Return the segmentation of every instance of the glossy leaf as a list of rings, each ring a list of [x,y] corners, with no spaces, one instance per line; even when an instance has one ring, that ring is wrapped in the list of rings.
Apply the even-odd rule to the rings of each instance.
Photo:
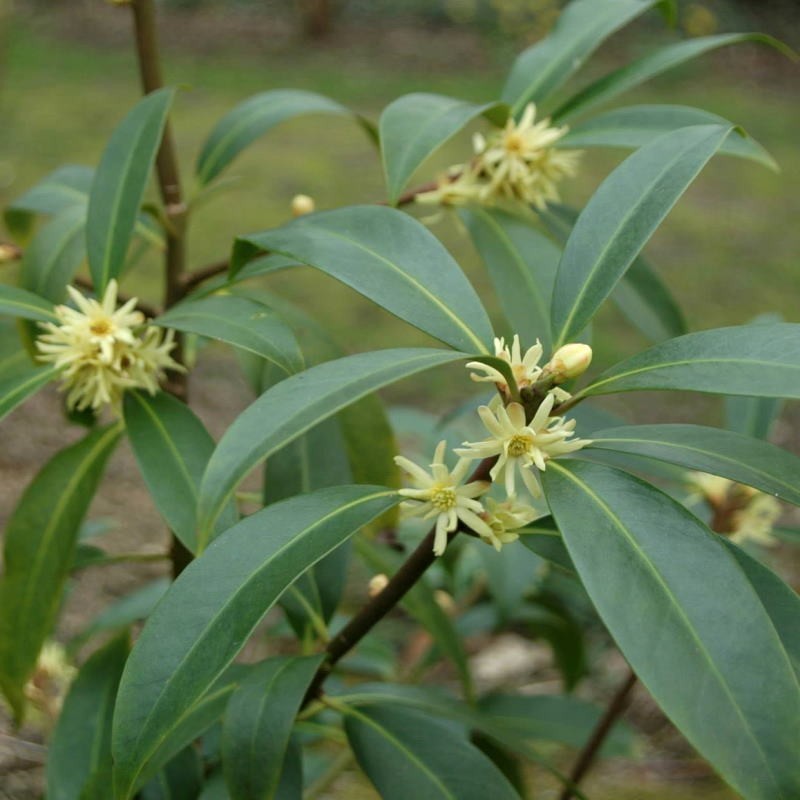
[[[783,404],[780,398],[758,398],[734,396],[727,396],[725,400],[725,415],[726,427],[730,430],[764,440],[768,440],[774,423],[780,414]]]
[[[201,485],[199,515],[201,530],[207,533],[239,482],[254,466],[344,407],[387,385],[421,371],[463,358],[464,354],[432,349],[393,349],[354,355],[321,364],[280,382],[268,390],[245,410],[226,431],[210,459]]]
[[[112,774],[111,748],[111,727],[115,697],[129,649],[129,637],[127,633],[117,637],[93,654],[81,668],[70,688],[50,742],[46,767],[47,800],[99,800],[104,795],[97,793],[101,786],[107,791]]]
[[[96,292],[102,295],[109,280],[117,276],[123,266],[139,213],[140,207],[161,140],[167,117],[175,93],[173,89],[159,89],[140,100],[112,133],[94,177],[89,198],[86,225],[87,252],[90,270]]]
[[[721,116],[699,109],[678,105],[638,105],[613,110],[596,116],[573,127],[558,143],[559,147],[579,148],[604,147],[635,149],[648,144],[659,136],[683,127],[712,124],[729,126],[731,123]],[[720,153],[756,161],[774,170],[778,170],[778,165],[769,153],[757,142],[742,132],[734,129],[719,149]]]
[[[225,716],[222,751],[224,772],[231,800],[272,800],[276,795],[294,722],[308,688],[324,657],[318,655],[306,657],[275,657],[261,663],[231,697]]]
[[[213,129],[204,143],[197,161],[195,171],[201,185],[207,184],[229,165],[240,152],[272,127],[284,121],[300,115],[311,114],[327,114],[350,115],[349,110],[337,102],[316,93],[300,90],[280,89],[261,93],[249,98],[238,105],[222,118]]]
[[[0,420],[4,417],[45,385],[57,377],[59,370],[54,367],[15,369],[10,373],[0,378]]]
[[[202,556],[187,567],[151,615],[129,659],[120,688],[114,722],[115,787],[117,800],[128,800],[137,778],[162,743],[180,723],[182,717],[207,691],[242,648],[255,627],[285,589],[302,573],[369,521],[399,500],[393,491],[373,487],[334,487],[272,505],[245,519],[216,539]]]
[[[24,703],[23,687],[35,668],[40,649],[55,625],[65,583],[71,567],[79,529],[101,477],[104,466],[119,437],[119,425],[97,430],[60,452],[44,466],[27,488],[6,527],[4,553],[5,573],[0,584],[0,685],[18,718],[22,716]]]
[[[787,54],[792,51],[773,37],[756,33],[731,33],[689,39],[675,43],[654,51],[606,75],[591,83],[560,106],[553,116],[557,121],[563,121],[578,114],[584,113],[589,109],[639,85],[666,71],[706,53],[722,47],[743,42],[754,42],[769,45]]]
[[[573,339],[588,323],[672,207],[729,134],[730,128],[715,125],[686,128],[662,136],[634,153],[609,175],[592,197],[580,215],[567,242],[557,273],[553,292],[552,317],[556,348]]]
[[[689,334],[655,346],[620,363],[605,372],[590,386],[578,393],[579,397],[627,391],[661,389],[767,397],[800,398],[800,324],[778,323],[753,326],[745,326],[715,329]]]
[[[27,290],[5,284],[0,284],[0,314],[38,321],[47,322],[57,322],[58,318],[53,311],[53,304],[47,300]]]
[[[214,442],[202,423],[186,404],[163,392],[151,396],[143,392],[128,391],[124,398],[124,416],[130,442],[138,464],[154,502],[171,529],[191,553],[196,551],[197,543],[196,536],[198,491],[204,470],[214,449]],[[229,528],[236,520],[236,509],[229,506],[216,530]]]
[[[143,786],[139,795],[142,800],[195,800],[201,790],[203,781],[203,766],[200,759],[200,755],[194,747],[187,747],[175,756],[165,767],[162,771]]]
[[[82,204],[66,208],[45,225],[34,238],[24,253],[21,268],[21,284],[23,288],[54,303],[64,302],[66,288],[85,259],[85,240],[84,233],[86,212]]]
[[[388,190],[389,204],[395,205],[401,193],[416,170],[425,160],[472,121],[483,115],[499,123],[503,123],[506,112],[503,106],[497,103],[476,104],[441,95],[428,93],[412,93],[399,98],[387,106],[381,115],[379,126],[383,164]]]
[[[569,572],[575,572],[575,567],[564,544],[562,536],[551,515],[537,520],[524,528],[520,533],[520,542],[524,546],[541,557]]]
[[[543,479],[548,502],[586,589],[612,635],[636,674],[686,737],[747,800],[789,800],[800,792],[800,774],[794,754],[800,734],[800,686],[767,612],[725,545],[685,508],[655,488],[630,475],[602,465],[575,461],[551,461]],[[751,676],[760,676],[756,687]]]
[[[483,261],[512,332],[519,334],[523,346],[529,346],[539,338],[547,354],[551,349],[550,305],[554,280],[561,253],[559,248],[527,222],[504,211],[477,207],[459,212]]]
[[[359,764],[385,800],[406,800],[410,797],[455,800],[484,800],[488,797],[498,800],[518,800],[519,796],[497,767],[461,733],[448,724],[422,713],[388,705],[349,710],[344,721],[349,742]]]
[[[351,287],[395,315],[455,348],[471,352],[488,352],[492,341],[492,329],[489,319],[477,295],[464,274],[445,248],[420,222],[397,210],[379,206],[354,206],[300,217],[277,229],[239,238],[234,248],[231,267],[231,276],[255,254],[263,250],[280,253],[321,270]]]
[[[303,358],[294,335],[284,322],[266,306],[254,300],[230,295],[187,301],[175,306],[155,320],[158,325],[219,340],[248,351],[276,364],[288,374],[302,370]]]
[[[654,424],[608,429],[595,432],[592,436],[592,448],[632,454],[674,463],[686,468],[719,475],[760,490],[800,506],[800,458],[767,442],[725,430],[697,425],[673,424]]]
[[[574,0],[564,8],[550,34],[521,53],[514,63],[503,90],[501,99],[511,105],[515,116],[530,102],[540,103],[545,100],[577,71],[606,38],[658,3],[658,0]]]

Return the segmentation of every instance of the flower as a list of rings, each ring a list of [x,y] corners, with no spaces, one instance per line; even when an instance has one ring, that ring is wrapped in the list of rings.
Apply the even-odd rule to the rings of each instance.
[[[579,376],[585,372],[592,360],[592,350],[590,346],[580,343],[570,343],[559,348],[545,366],[543,371],[550,375],[555,383],[560,383]]]
[[[145,322],[144,314],[135,310],[135,297],[117,309],[117,282],[111,279],[101,302],[85,297],[73,287],[68,287],[69,294],[77,308],[60,305],[54,309],[60,323],[43,323],[46,332],[39,336],[36,343],[39,361],[50,362],[62,370],[62,389],[67,391],[66,405],[79,411],[88,408],[97,409],[106,403],[118,407],[124,389],[143,388],[153,394],[157,391],[159,381],[166,369],[180,370],[184,369],[168,355],[175,344],[173,331],[168,331],[163,338],[160,328],[147,326],[140,330]]]
[[[544,471],[550,458],[576,451],[589,444],[589,440],[576,439],[567,441],[573,434],[576,420],[566,420],[562,417],[549,417],[557,398],[552,394],[547,394],[530,423],[526,424],[524,407],[518,403],[511,403],[505,408],[497,397],[489,406],[482,406],[477,410],[491,436],[485,440],[473,443],[465,442],[463,447],[455,451],[459,456],[474,458],[499,457],[490,473],[492,480],[497,481],[502,477],[508,498],[516,497],[516,484],[515,479],[517,468],[526,487],[533,497],[540,497],[541,491],[532,467]]]
[[[732,522],[731,540],[738,544],[750,541],[766,546],[772,546],[778,543],[771,530],[781,513],[781,507],[776,499],[768,495],[760,492],[756,492],[745,508],[734,512],[731,516]]]
[[[541,375],[543,369],[537,365],[544,351],[539,340],[522,355],[519,336],[514,334],[511,349],[506,345],[503,337],[494,338],[495,356],[505,361],[509,364],[519,390],[527,388],[534,384]],[[479,362],[468,362],[465,367],[483,372],[483,376],[472,372],[471,379],[478,382],[494,382],[498,388],[505,396],[509,397],[509,389],[506,379],[500,371],[493,367]]]
[[[563,178],[575,174],[580,152],[567,150],[557,151],[554,147],[555,143],[567,133],[567,127],[551,127],[549,117],[535,124],[536,107],[531,102],[526,107],[518,123],[510,117],[504,129],[487,140],[478,133],[474,138],[474,147],[476,152],[475,167],[477,173],[487,181],[483,190],[483,201],[489,201],[500,198],[506,198],[532,204],[538,209],[544,209],[548,201],[557,201],[559,197],[555,184]]]
[[[492,498],[487,498],[485,502],[487,509],[484,518],[491,530],[491,535],[487,536],[481,534],[481,538],[500,552],[503,545],[512,542],[519,538],[518,530],[531,522],[539,516],[537,510],[525,503],[521,503],[514,500],[507,500],[503,502],[498,502]]]
[[[441,441],[436,448],[430,473],[403,456],[395,456],[395,463],[409,474],[416,487],[398,490],[401,495],[411,499],[401,506],[407,516],[423,515],[423,519],[436,518],[433,553],[438,556],[442,555],[447,545],[447,534],[456,530],[459,520],[482,536],[491,536],[491,530],[480,516],[485,510],[475,498],[488,490],[490,484],[485,481],[475,481],[462,486],[462,482],[472,459],[461,458],[451,472],[443,462],[446,441]]]

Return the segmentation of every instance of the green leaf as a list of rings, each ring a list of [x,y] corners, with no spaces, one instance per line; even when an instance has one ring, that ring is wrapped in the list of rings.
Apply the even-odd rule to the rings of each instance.
[[[560,122],[566,120],[637,86],[670,69],[720,47],[743,42],[755,42],[768,45],[786,54],[793,52],[776,39],[767,35],[755,33],[732,33],[704,37],[692,38],[663,47],[612,72],[591,83],[560,106],[553,114],[553,118]]]
[[[310,684],[324,657],[317,655],[306,657],[278,657],[269,659],[258,666],[231,697],[225,716],[223,735],[223,767],[231,800],[272,800],[276,794],[294,721]]]
[[[674,204],[729,134],[730,128],[714,125],[686,128],[663,135],[630,156],[606,178],[581,213],[567,242],[554,285],[552,311],[555,347],[570,341],[583,330]]]
[[[59,213],[40,230],[25,251],[21,266],[21,287],[55,303],[63,302],[66,292],[66,288],[85,259],[85,239],[84,234],[86,210],[82,205],[68,207]]]
[[[480,698],[479,711],[489,716],[492,722],[507,729],[509,733],[524,739],[559,742],[577,748],[582,747],[601,718],[603,710],[592,704],[571,695],[544,695],[492,694]],[[634,738],[633,732],[623,723],[617,722],[599,753],[605,756],[631,755]]]
[[[673,295],[658,273],[640,254],[633,261],[609,297],[628,320],[649,339],[656,342],[682,335],[688,331],[682,310]],[[565,242],[579,215],[579,211],[563,205],[552,204],[545,210],[538,213],[549,228]]]
[[[334,487],[272,505],[250,516],[217,538],[203,555],[187,567],[151,615],[129,659],[118,694],[113,736],[116,798],[127,800],[142,770],[164,740],[179,725],[183,715],[198,701],[231,662],[266,612],[295,578],[348,538],[353,533],[399,500],[394,492],[377,487]]]
[[[551,351],[550,305],[557,266],[561,255],[560,249],[547,238],[525,221],[504,211],[477,207],[459,212],[483,261],[512,332],[519,334],[522,344],[530,346],[539,338],[546,353]]]
[[[316,366],[280,382],[268,390],[245,410],[226,431],[210,459],[201,485],[198,517],[202,536],[207,537],[214,522],[238,483],[254,466],[344,407],[383,387],[412,374],[464,358],[464,354],[441,350],[421,349],[394,349],[353,355]]]
[[[300,90],[279,89],[260,93],[242,102],[220,120],[213,129],[203,145],[194,170],[201,185],[209,184],[246,147],[275,125],[299,115],[319,113],[326,114],[351,115],[350,111],[339,103],[316,93]]]
[[[688,740],[700,751],[732,786],[749,800],[788,800],[800,794],[800,771],[794,754],[800,737],[800,686],[767,612],[739,566],[724,544],[685,508],[655,488],[633,476],[599,464],[560,460],[550,462],[543,481],[548,502],[586,589],[615,640],[642,682]]]
[[[97,430],[59,453],[45,465],[25,491],[6,528],[4,553],[5,573],[0,584],[0,685],[18,718],[22,717],[24,702],[23,687],[35,668],[39,652],[56,621],[65,582],[72,564],[79,528],[102,474],[105,463],[119,438],[120,430],[116,425]]]
[[[280,317],[263,304],[243,297],[225,295],[186,301],[175,306],[154,321],[158,325],[219,340],[248,351],[278,365],[281,369],[290,374],[303,368],[303,358],[294,334]]]
[[[512,112],[516,117],[528,102],[540,103],[548,98],[582,66],[589,57],[609,36],[658,3],[658,0],[574,0],[565,7],[550,34],[521,53],[514,62],[501,96],[502,100],[512,106]]]
[[[44,367],[42,368],[14,369],[11,374],[0,378],[0,419],[3,418],[23,402],[56,377],[60,371],[54,367]]]
[[[771,570],[749,555],[726,537],[720,539],[739,564],[770,618],[796,674],[800,681],[800,628],[797,623],[800,618],[800,599],[797,594]]]
[[[187,747],[179,753],[165,766],[164,770],[148,782],[142,789],[140,793],[141,800],[196,800],[203,784],[203,768],[198,751],[193,747]]]
[[[488,352],[493,338],[491,323],[477,295],[458,265],[439,241],[418,221],[398,210],[377,206],[353,206],[300,217],[279,228],[237,239],[233,253],[231,271],[232,278],[242,265],[262,249],[279,253],[321,270],[351,287],[395,315],[455,348],[471,352]]]
[[[730,126],[730,122],[721,116],[699,109],[678,105],[637,105],[605,112],[573,127],[558,143],[559,147],[580,148],[595,147],[638,148],[648,144],[659,136],[683,127],[712,124]],[[735,129],[719,149],[719,153],[753,160],[777,171],[778,165],[769,153],[757,142],[741,131]]]
[[[678,424],[657,424],[653,425],[629,426],[598,431],[592,435],[592,448],[632,454],[670,462],[690,469],[715,474],[755,488],[796,505],[800,505],[800,458],[767,442],[725,430],[696,425]]]
[[[57,322],[58,318],[53,311],[53,304],[47,300],[27,290],[4,284],[0,284],[0,313],[20,318],[46,322]]]
[[[575,572],[575,567],[564,544],[562,536],[551,516],[547,516],[535,521],[520,531],[520,543],[541,557],[569,572]]]
[[[172,530],[191,553],[196,551],[197,503],[199,486],[206,465],[214,449],[214,442],[202,423],[186,404],[163,392],[151,396],[143,392],[128,391],[124,398],[124,418],[134,455],[156,506]],[[221,523],[223,529],[233,524],[236,518],[236,509],[229,507]]]
[[[102,296],[109,280],[116,277],[122,269],[135,226],[140,207],[161,140],[168,112],[175,95],[174,89],[160,89],[140,100],[114,131],[103,154],[92,184],[86,220],[87,253],[94,286],[98,296]]]
[[[76,205],[82,207],[87,203],[94,172],[93,168],[77,165],[67,165],[57,169],[10,204],[4,212],[4,218],[9,232],[23,240],[27,237],[34,224],[34,214],[57,214]]]
[[[627,391],[661,389],[767,397],[800,398],[800,324],[778,323],[753,326],[743,326],[715,329],[689,334],[657,345],[614,366],[575,397]]]
[[[411,797],[454,800],[518,800],[519,796],[499,769],[461,733],[450,725],[423,713],[389,705],[375,706],[364,709],[348,709],[344,722],[349,742],[359,764],[385,800],[407,800]]]
[[[49,744],[46,774],[48,800],[86,800],[103,797],[96,790],[103,784],[107,790],[112,774],[111,747],[111,728],[115,697],[129,649],[129,637],[127,632],[114,639],[92,655],[83,666],[71,686]]]
[[[402,191],[418,167],[441,146],[479,116],[485,116],[498,124],[502,124],[507,113],[506,107],[498,103],[476,104],[441,95],[428,93],[412,93],[399,98],[387,106],[381,115],[379,125],[382,159],[388,190],[389,204],[395,205]]]
[[[762,439],[768,439],[774,423],[780,414],[783,404],[780,398],[758,398],[734,396],[727,396],[725,400],[725,419],[727,428],[736,432]]]

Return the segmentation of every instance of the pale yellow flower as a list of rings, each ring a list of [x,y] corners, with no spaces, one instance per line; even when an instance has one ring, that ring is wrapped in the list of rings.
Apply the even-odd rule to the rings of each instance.
[[[395,456],[395,463],[408,473],[416,487],[398,490],[402,496],[410,498],[400,506],[406,516],[417,516],[422,515],[423,519],[436,519],[435,526],[434,553],[438,556],[442,555],[447,545],[447,534],[457,529],[459,520],[481,536],[491,536],[491,530],[480,516],[484,511],[483,505],[475,498],[487,491],[490,485],[487,481],[475,481],[461,486],[472,459],[461,458],[451,472],[443,461],[446,445],[443,440],[437,446],[429,472],[403,456]]]
[[[418,193],[415,197],[416,203],[449,206],[463,206],[482,202],[485,184],[480,181],[474,168],[469,165],[456,165],[438,178],[436,188],[428,191]]]
[[[522,354],[519,336],[515,334],[510,348],[506,345],[504,337],[494,338],[495,356],[509,364],[511,371],[520,390],[527,388],[534,384],[541,375],[542,369],[538,364],[543,352],[542,346],[539,340]],[[477,371],[482,374],[471,373],[472,380],[479,382],[493,382],[505,396],[509,397],[509,389],[506,379],[500,371],[493,367],[479,362],[467,362],[466,367]]]
[[[58,717],[70,684],[78,672],[70,662],[62,645],[53,641],[47,641],[40,652],[34,672],[24,687],[24,693],[34,712],[29,721],[33,726],[48,730]]]
[[[157,391],[159,381],[166,369],[183,370],[168,354],[175,345],[173,332],[169,331],[162,337],[162,330],[153,326],[144,326],[145,316],[135,309],[136,299],[131,299],[117,309],[117,283],[111,280],[101,301],[85,297],[73,287],[68,287],[69,294],[77,308],[61,305],[55,307],[59,323],[43,323],[44,332],[36,341],[39,360],[52,363],[61,370],[62,390],[67,392],[66,402],[70,408],[81,410],[88,408],[97,409],[107,404],[118,408],[124,389],[143,388],[152,394]]]
[[[511,403],[504,408],[499,397],[488,406],[482,406],[477,410],[490,435],[488,439],[474,443],[465,442],[463,447],[455,451],[460,457],[483,458],[499,456],[490,473],[493,481],[503,481],[508,498],[516,497],[516,474],[518,470],[526,487],[533,497],[540,497],[541,491],[533,468],[544,471],[548,459],[576,451],[589,444],[589,440],[574,439],[568,441],[574,434],[575,420],[549,416],[557,397],[549,393],[542,402],[530,423],[526,424],[524,407],[518,403]]]
[[[555,383],[560,383],[582,375],[588,368],[591,362],[593,353],[590,346],[582,343],[570,343],[559,348],[545,366],[543,371],[550,376]]]
[[[487,498],[485,502],[487,510],[484,518],[491,530],[491,536],[481,535],[482,540],[491,545],[499,552],[503,545],[519,539],[519,530],[537,518],[539,514],[536,509],[529,505],[512,499],[500,503],[491,498]]]
[[[761,492],[757,492],[744,508],[732,514],[733,529],[730,534],[730,539],[738,544],[749,541],[766,546],[772,546],[778,543],[772,532],[773,527],[781,514],[781,506],[775,498]]]

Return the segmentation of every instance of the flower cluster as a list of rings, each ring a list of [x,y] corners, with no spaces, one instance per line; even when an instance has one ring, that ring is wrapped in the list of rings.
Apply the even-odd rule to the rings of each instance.
[[[591,442],[574,438],[575,421],[552,415],[554,405],[565,393],[557,387],[550,388],[529,423],[523,406],[516,402],[503,403],[509,390],[500,372],[477,362],[472,362],[467,366],[485,373],[472,379],[495,382],[502,394],[477,410],[489,435],[485,440],[465,443],[454,451],[460,458],[452,472],[444,462],[446,442],[439,442],[429,472],[403,456],[396,456],[395,461],[410,477],[415,487],[400,490],[400,494],[409,499],[401,506],[406,515],[435,519],[434,553],[439,556],[445,551],[449,534],[455,531],[461,522],[498,550],[505,544],[518,538],[519,532],[539,515],[535,508],[518,498],[516,478],[518,473],[529,494],[535,498],[541,495],[537,474],[545,469],[549,459],[581,449]],[[519,385],[530,386],[551,368],[552,360],[544,368],[537,366],[543,350],[538,342],[522,356],[519,340],[515,335],[510,351],[501,338],[494,342],[499,356],[508,361]],[[492,480],[503,487],[507,499],[501,503],[489,497],[483,502],[477,499],[492,487],[490,481],[475,481],[462,485],[473,460],[495,457],[496,461],[489,474]]]
[[[567,133],[567,128],[551,126],[549,117],[535,123],[536,106],[532,103],[527,106],[518,122],[510,117],[504,129],[487,138],[477,133],[473,141],[475,156],[469,164],[454,167],[441,179],[436,189],[416,196],[418,202],[442,205],[464,205],[470,203],[490,205],[506,200],[530,204],[540,210],[545,208],[548,202],[558,201],[557,183],[564,178],[575,175],[580,152],[556,149],[555,144]]]
[[[76,309],[61,304],[54,309],[60,323],[44,323],[45,332],[36,341],[39,361],[50,362],[62,370],[62,390],[67,391],[66,405],[75,410],[97,409],[108,403],[118,409],[124,389],[142,388],[154,395],[165,370],[184,369],[169,355],[175,344],[173,331],[162,332],[159,328],[145,324],[145,316],[135,309],[135,297],[117,309],[117,283],[111,280],[101,301],[85,297],[72,286],[67,289]]]
[[[771,531],[781,512],[780,504],[774,498],[751,487],[743,485],[722,477],[699,472],[687,473],[687,482],[695,498],[699,497],[706,501],[714,513],[714,529],[739,544],[749,541],[766,546],[772,546],[777,542]]]

